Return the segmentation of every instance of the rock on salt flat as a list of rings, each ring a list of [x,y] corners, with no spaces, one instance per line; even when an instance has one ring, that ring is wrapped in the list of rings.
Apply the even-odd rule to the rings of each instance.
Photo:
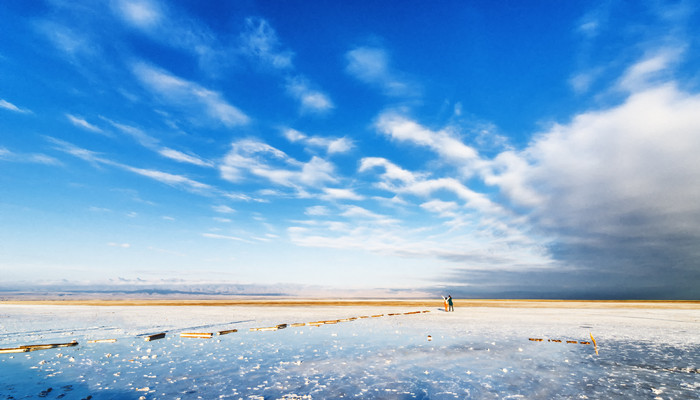
[[[700,380],[700,314],[699,310],[456,308],[455,313],[445,313],[432,306],[430,313],[403,315],[416,308],[375,307],[147,307],[31,306],[0,305],[0,347],[79,341],[79,346],[13,354],[0,354],[0,399],[12,398],[129,399],[285,399],[366,398],[391,399],[602,398],[696,398]],[[239,331],[207,339],[180,337],[181,332],[215,332],[233,329]],[[590,341],[590,332],[595,336],[600,354],[596,356],[592,345],[569,344],[565,341]],[[295,323],[342,319],[346,321],[316,326],[291,326]],[[146,334],[167,332],[164,339],[145,342]],[[287,323],[287,328],[270,331],[249,331],[256,327],[272,327]],[[118,339],[114,342],[88,343],[88,340]],[[351,319],[380,314],[384,317]],[[528,338],[542,338],[541,343]]]

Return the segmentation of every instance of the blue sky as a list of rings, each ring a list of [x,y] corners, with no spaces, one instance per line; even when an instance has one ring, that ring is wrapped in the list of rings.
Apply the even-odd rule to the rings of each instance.
[[[229,285],[311,295],[315,293],[432,295],[449,291],[454,295],[480,297],[699,298],[700,276],[700,12],[695,2],[418,2],[248,1],[178,2],[123,0],[105,1],[4,1],[0,8],[0,237],[0,268],[5,284],[160,285]]]

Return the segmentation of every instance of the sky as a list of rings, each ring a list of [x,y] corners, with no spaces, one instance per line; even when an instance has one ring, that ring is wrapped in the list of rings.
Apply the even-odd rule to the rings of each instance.
[[[326,1],[32,1],[11,0],[0,3],[0,278],[3,285],[94,285],[271,288],[281,293],[378,294],[483,297],[700,299],[700,5],[693,1],[571,1],[567,2],[415,1],[348,2]]]

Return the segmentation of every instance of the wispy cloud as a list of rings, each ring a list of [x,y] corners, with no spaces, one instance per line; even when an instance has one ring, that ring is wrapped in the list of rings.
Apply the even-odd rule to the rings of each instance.
[[[100,117],[105,121],[122,133],[130,137],[144,147],[155,152],[164,157],[178,162],[195,165],[203,167],[214,167],[213,163],[205,160],[195,154],[187,153],[167,147],[161,147],[160,140],[148,134],[142,129],[138,127],[114,121],[104,117]]]
[[[220,93],[205,88],[197,84],[178,77],[163,70],[144,63],[134,63],[132,70],[135,75],[146,88],[168,103],[179,108],[183,112],[190,115],[193,121],[201,119],[202,113],[208,116],[210,120],[231,127],[247,124],[251,119],[236,107],[228,103]]]
[[[324,206],[311,206],[313,207],[309,207],[305,210],[305,214],[311,216],[323,216],[330,215],[331,212],[328,207]]]
[[[245,28],[240,37],[241,43],[241,48],[244,54],[256,60],[262,65],[269,68],[280,69],[288,69],[293,67],[292,61],[293,53],[283,48],[279,40],[275,31],[266,19],[250,17],[246,19]]]
[[[216,212],[226,214],[231,214],[236,212],[236,210],[228,206],[224,205],[220,205],[216,206],[213,206],[212,209]]]
[[[438,199],[434,199],[421,204],[420,203],[420,207],[432,213],[438,214],[440,217],[449,218],[453,218],[457,216],[460,207],[457,202],[451,201],[443,201]]]
[[[328,114],[335,106],[329,95],[316,86],[305,76],[297,72],[292,60],[294,53],[283,45],[277,35],[276,31],[265,18],[250,17],[246,19],[243,31],[239,37],[240,45],[239,51],[263,71],[274,72],[283,76],[285,81],[284,85],[287,95],[298,101],[301,114]]]
[[[51,137],[45,137],[48,141],[55,145],[55,149],[88,162],[96,166],[110,164],[112,163],[100,154],[100,153],[85,149],[63,140]]]
[[[223,159],[220,169],[223,178],[233,182],[241,181],[247,177],[263,178],[274,184],[298,189],[320,187],[326,184],[337,182],[334,165],[319,157],[313,156],[308,162],[303,162],[293,159],[283,152],[260,141],[247,139],[233,142],[230,150]]]
[[[127,135],[143,146],[150,149],[154,149],[158,145],[159,141],[155,138],[151,136],[146,133],[141,129],[137,127],[114,121],[104,117],[100,117],[105,121],[115,128],[120,132]]]
[[[456,133],[449,130],[449,128],[437,131],[431,130],[423,126],[411,119],[395,111],[388,111],[383,113],[378,117],[375,125],[377,130],[395,140],[429,148],[440,156],[442,160],[450,164],[459,165],[462,172],[465,176],[470,176],[475,173],[477,169],[481,167],[481,159],[477,151],[460,140]]]
[[[308,80],[298,76],[293,78],[288,79],[286,87],[288,93],[299,101],[302,113],[324,113],[334,108],[334,106],[328,95],[318,90],[312,89]]]
[[[218,75],[225,66],[230,64],[231,52],[226,50],[224,44],[219,42],[215,33],[198,19],[192,18],[186,14],[172,3],[153,0],[115,0],[111,2],[113,14],[128,27],[133,29],[147,37],[151,40],[166,46],[186,51],[198,59],[200,69],[211,75]]]
[[[354,147],[354,142],[350,139],[346,137],[339,138],[335,138],[316,136],[309,136],[297,130],[289,128],[291,129],[285,129],[283,133],[286,138],[291,142],[299,142],[311,147],[324,149],[328,154],[345,153],[353,149]]]
[[[349,208],[341,217],[348,219],[344,221],[312,220],[304,221],[287,229],[291,241],[300,246],[353,250],[400,257],[409,260],[434,259],[436,269],[445,267],[449,264],[468,265],[468,269],[497,271],[542,269],[550,266],[551,260],[547,252],[529,243],[523,243],[513,240],[505,242],[500,240],[487,230],[476,230],[470,235],[458,236],[445,234],[444,230],[434,227],[410,228],[400,221],[378,215],[371,212],[369,214],[361,208]],[[444,232],[432,236],[426,235],[426,230],[433,230],[437,232]]]
[[[19,113],[32,113],[31,110],[27,109],[21,108],[3,99],[0,99],[0,108],[11,111]]]
[[[352,200],[357,201],[366,199],[365,197],[355,192],[354,190],[346,188],[324,188],[323,191],[322,199],[327,200],[333,201],[338,200]]]
[[[679,61],[682,54],[683,50],[679,48],[666,48],[653,52],[640,61],[628,68],[620,79],[618,85],[623,90],[631,92],[636,92],[652,86],[656,85],[661,81],[668,81],[672,70],[671,66]]]
[[[120,16],[127,22],[141,29],[151,29],[159,24],[164,20],[163,11],[159,3],[155,1],[145,0],[120,0],[113,2],[114,7],[118,14]]]
[[[389,56],[385,49],[376,47],[358,47],[346,53],[346,59],[347,63],[346,70],[348,73],[364,83],[377,87],[387,96],[415,96],[418,92],[414,85],[409,84],[407,80],[400,78],[400,73],[392,69],[389,63]]]
[[[361,161],[359,172],[367,172],[378,169],[384,170],[380,174],[380,179],[375,186],[395,194],[417,196],[423,198],[428,198],[438,193],[450,193],[463,201],[465,206],[474,209],[491,214],[495,213],[499,214],[504,211],[499,205],[490,200],[487,195],[474,191],[458,180],[450,177],[430,179],[424,174],[414,174],[399,167],[387,160],[379,158],[366,158]]]
[[[132,246],[128,243],[122,243],[110,242],[106,244],[111,247],[116,247],[126,249],[130,248]]]
[[[62,140],[49,137],[48,140],[56,145],[56,149],[84,160],[98,166],[109,166],[114,167],[131,172],[135,174],[155,180],[167,185],[184,189],[193,192],[203,194],[210,194],[217,190],[210,185],[191,179],[185,176],[162,171],[135,167],[110,160],[100,154],[74,145],[68,142]]]
[[[210,233],[202,233],[202,236],[207,238],[218,239],[222,239],[235,241],[239,242],[252,243],[251,241],[234,236],[229,235],[225,235]]]
[[[203,167],[213,167],[214,165],[212,162],[204,160],[198,156],[184,153],[180,151],[165,147],[159,150],[158,153],[164,157],[180,162],[185,163],[191,164]]]
[[[50,41],[52,45],[70,59],[75,60],[83,57],[92,58],[102,53],[101,49],[98,45],[94,43],[88,32],[81,31],[77,31],[57,21],[43,20],[36,23],[36,29]]]
[[[208,192],[215,188],[211,186],[197,181],[184,176],[161,171],[149,169],[137,168],[124,165],[120,165],[125,169],[129,171],[155,180],[168,185],[177,187],[181,187],[187,190],[198,192]]]
[[[66,114],[67,119],[74,125],[80,128],[96,133],[104,134],[103,130],[97,126],[86,121],[84,118],[70,114]]]
[[[37,153],[19,153],[11,151],[4,147],[0,147],[0,161],[28,163],[40,164],[54,166],[63,165],[60,161],[53,157],[49,156],[45,154]]]

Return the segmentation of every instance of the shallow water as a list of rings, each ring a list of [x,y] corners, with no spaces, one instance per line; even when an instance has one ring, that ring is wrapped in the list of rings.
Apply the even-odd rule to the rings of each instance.
[[[358,398],[389,399],[614,398],[655,398],[692,399],[700,388],[700,339],[693,333],[699,320],[697,311],[638,311],[634,314],[612,310],[574,310],[578,315],[561,315],[561,310],[464,309],[448,314],[433,309],[431,313],[370,318],[317,327],[293,327],[271,332],[250,332],[249,328],[398,311],[347,307],[307,309],[273,308],[166,307],[121,308],[79,307],[6,307],[1,307],[0,348],[26,344],[78,341],[79,346],[15,354],[0,354],[0,399],[20,398],[113,399],[205,399]],[[239,332],[207,339],[180,338],[179,331],[214,332],[238,327]],[[566,340],[588,341],[591,332],[597,335],[599,356],[591,345],[565,344]],[[168,331],[166,338],[146,343],[142,334]],[[117,338],[117,343],[86,343],[90,339]],[[544,338],[542,342],[529,341],[530,336]],[[546,339],[564,339],[560,344]]]

